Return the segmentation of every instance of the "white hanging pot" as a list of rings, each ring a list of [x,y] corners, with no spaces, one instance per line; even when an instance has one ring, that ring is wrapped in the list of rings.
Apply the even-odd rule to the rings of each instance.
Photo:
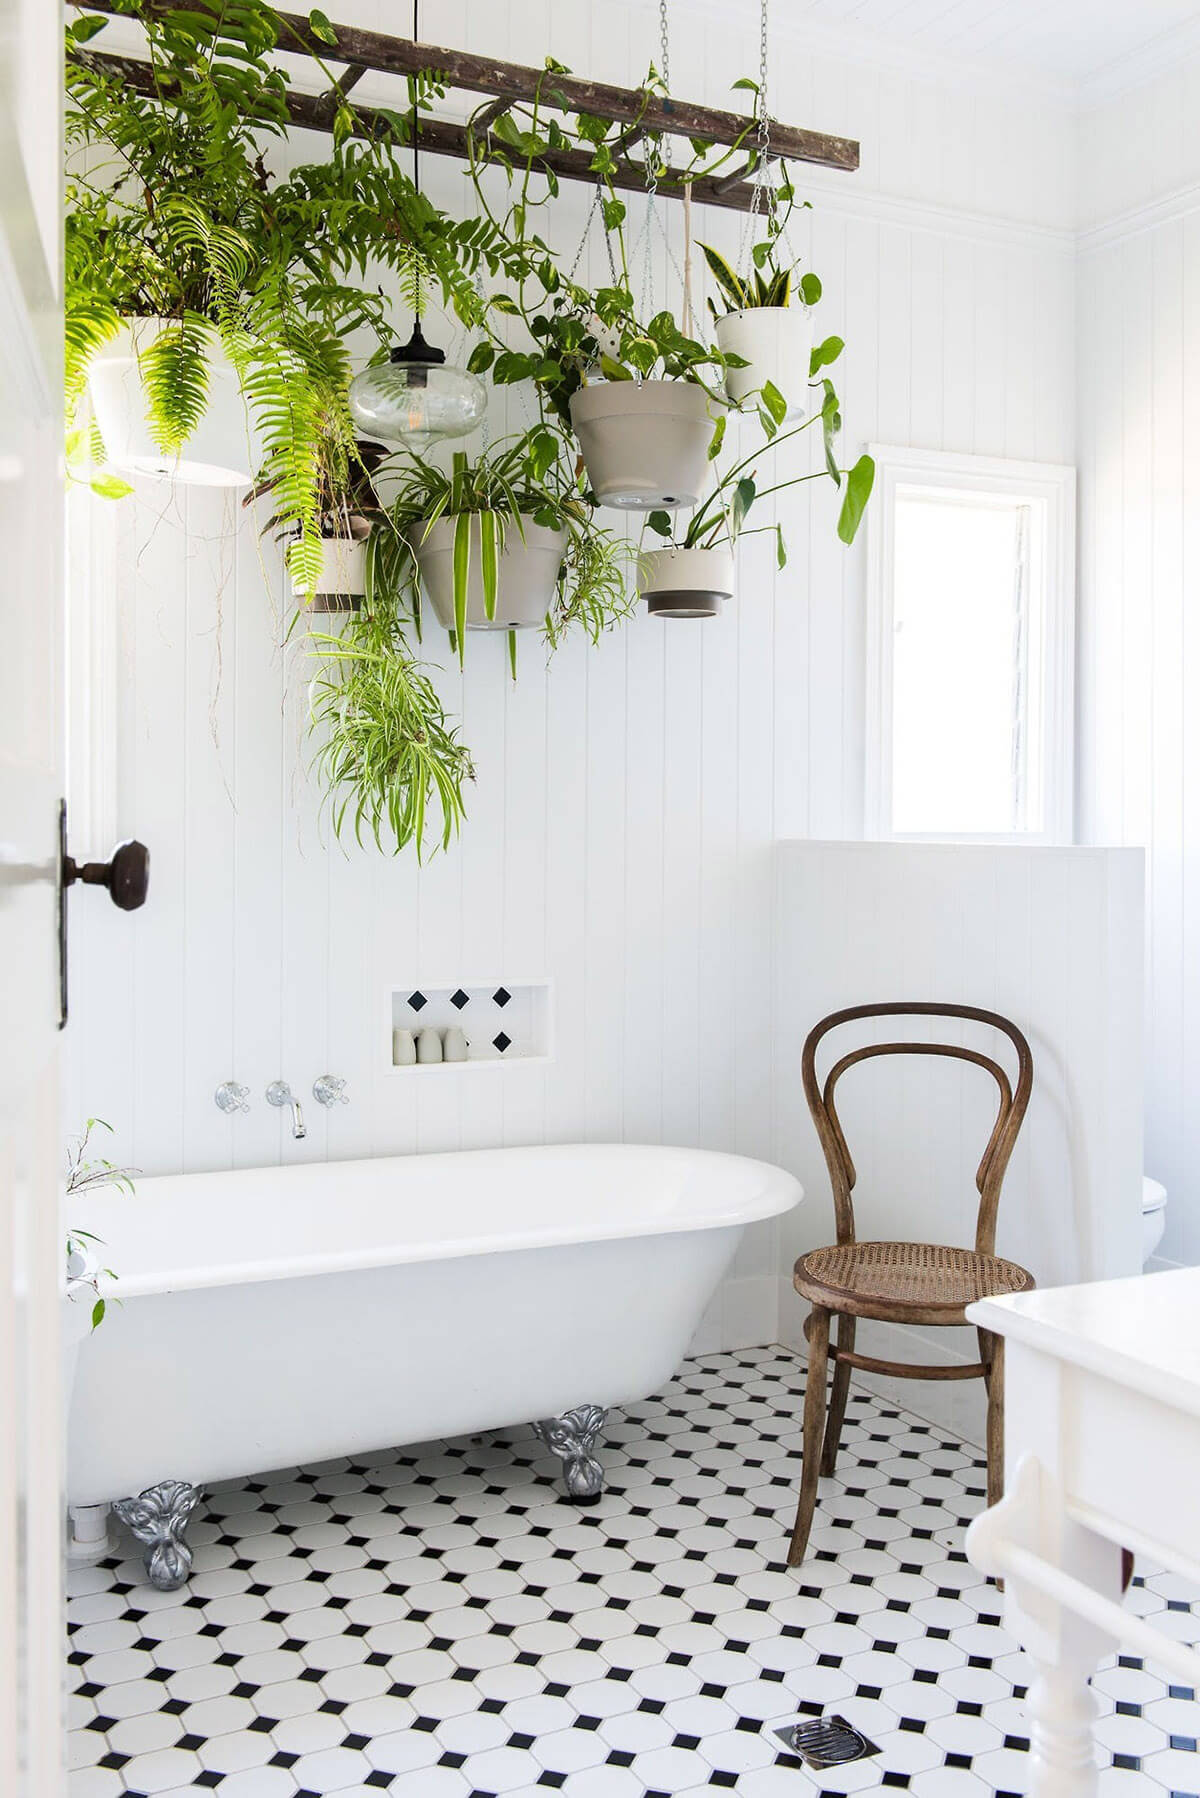
[[[716,616],[723,600],[732,598],[734,587],[734,557],[729,548],[684,548],[672,546],[644,553],[640,560],[638,583],[639,594],[646,599],[648,611],[653,615],[681,618],[700,618]]]
[[[768,380],[779,390],[787,404],[787,420],[800,420],[815,402],[808,384],[813,334],[812,313],[802,304],[784,307],[758,307],[730,312],[716,321],[716,337],[721,352],[744,357],[748,366],[727,369],[725,377],[726,392],[731,401],[740,406],[759,393]]]
[[[177,457],[165,456],[153,441],[147,420],[149,407],[138,357],[172,322],[159,318],[126,319],[117,334],[97,351],[88,370],[93,408],[109,462],[122,471],[203,486],[249,488],[261,457],[261,447],[250,421],[235,368],[211,338],[208,354],[208,404],[202,420]]]
[[[321,569],[312,594],[312,609],[317,612],[336,612],[356,609],[365,593],[366,541],[356,536],[324,536],[321,541]],[[308,588],[293,575],[291,584],[294,598],[308,600]]]
[[[486,615],[481,567],[481,535],[478,517],[472,517],[470,559],[467,589],[466,626],[468,630],[502,630],[541,627],[553,604],[560,568],[569,542],[569,532],[538,525],[530,516],[522,516],[520,530],[515,519],[505,519],[503,542],[497,558],[497,587],[494,617]],[[455,628],[453,548],[457,521],[454,516],[442,516],[430,526],[417,525],[408,534],[427,597],[441,626],[452,632]]]
[[[708,471],[708,451],[714,425],[709,396],[701,386],[687,381],[628,381],[600,382],[579,388],[570,400],[571,417],[592,487],[600,504],[631,510],[678,509],[695,505],[703,493]]]

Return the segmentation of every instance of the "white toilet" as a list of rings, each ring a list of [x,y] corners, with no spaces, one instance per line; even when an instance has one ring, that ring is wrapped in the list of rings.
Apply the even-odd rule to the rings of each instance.
[[[1143,1181],[1142,1212],[1143,1258],[1144,1265],[1155,1253],[1165,1230],[1165,1209],[1167,1201],[1167,1193],[1163,1184],[1145,1175]]]

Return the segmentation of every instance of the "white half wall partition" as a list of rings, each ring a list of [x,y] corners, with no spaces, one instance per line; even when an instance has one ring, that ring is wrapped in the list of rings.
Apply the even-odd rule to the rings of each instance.
[[[777,883],[776,1157],[804,1183],[807,1201],[782,1226],[781,1338],[800,1348],[806,1307],[791,1288],[790,1269],[797,1254],[835,1238],[829,1180],[801,1088],[801,1050],[811,1025],[836,1009],[874,1001],[943,1000],[994,1010],[1016,1022],[1029,1039],[1034,1059],[1034,1095],[1001,1195],[997,1249],[1031,1269],[1040,1286],[1140,1272],[1142,1143],[1142,854],[1139,850],[921,844],[788,842],[779,846]],[[873,1060],[853,1069],[838,1087],[838,1105],[858,1174],[855,1198],[858,1234],[968,1245],[973,1241],[977,1196],[973,1177],[994,1118],[995,1088],[987,1073],[966,1063],[923,1057]],[[857,1375],[902,1397],[905,1404],[979,1441],[983,1416],[981,1382],[894,1383]],[[977,1359],[973,1331],[931,1330],[923,1335],[880,1323],[861,1328],[863,1352],[927,1362]],[[842,1030],[837,1053],[865,1041],[943,1038],[995,1051],[1003,1041],[996,1033],[953,1021],[889,1019]]]

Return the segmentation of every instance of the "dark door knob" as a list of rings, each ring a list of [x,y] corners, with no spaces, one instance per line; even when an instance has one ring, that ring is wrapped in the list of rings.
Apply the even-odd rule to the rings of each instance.
[[[108,863],[91,862],[80,865],[64,852],[62,878],[63,886],[68,887],[76,882],[108,888],[113,903],[124,911],[138,910],[146,901],[149,878],[149,850],[137,840],[130,840],[118,845]]]
[[[77,882],[107,888],[113,903],[125,912],[139,909],[146,901],[149,881],[149,852],[146,846],[134,839],[118,845],[109,861],[79,864],[69,855],[67,847],[66,804],[62,801],[59,808],[59,858],[60,874],[58,890],[59,984],[59,1028],[66,1024],[68,1012],[67,948],[67,889]]]

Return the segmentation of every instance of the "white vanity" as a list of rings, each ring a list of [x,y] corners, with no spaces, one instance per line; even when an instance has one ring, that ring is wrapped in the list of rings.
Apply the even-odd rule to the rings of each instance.
[[[967,1553],[984,1572],[1005,1578],[1005,1620],[1035,1664],[1030,1686],[1033,1798],[1091,1798],[1099,1790],[1092,1729],[1095,1707],[1088,1680],[1100,1660],[1122,1645],[1200,1688],[1200,1653],[1163,1635],[1120,1605],[1123,1548],[1200,1583],[1200,1269],[1187,1269],[980,1301],[967,1312],[973,1322],[1006,1338],[1006,1497],[968,1531]]]

